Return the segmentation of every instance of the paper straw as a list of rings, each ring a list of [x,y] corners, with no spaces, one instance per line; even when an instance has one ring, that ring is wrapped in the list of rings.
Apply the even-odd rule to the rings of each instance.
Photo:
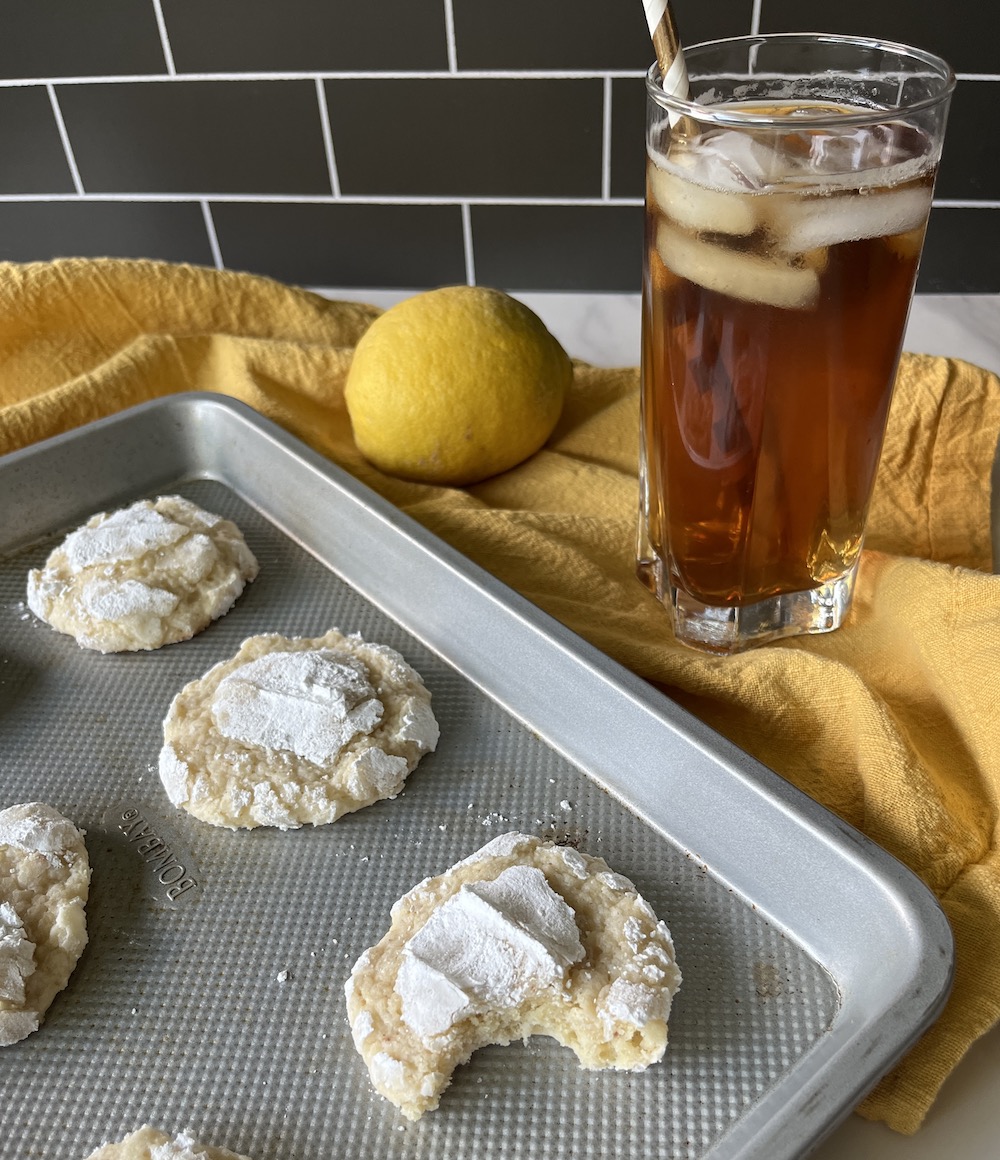
[[[687,101],[689,93],[688,75],[676,25],[668,0],[643,0],[650,35],[662,78],[664,93]]]

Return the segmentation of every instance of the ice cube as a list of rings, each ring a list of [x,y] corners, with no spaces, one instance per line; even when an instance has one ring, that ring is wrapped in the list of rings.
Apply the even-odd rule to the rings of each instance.
[[[799,253],[844,242],[901,234],[923,226],[931,207],[931,191],[928,187],[916,186],[893,191],[836,193],[826,196],[796,197],[792,195],[769,196],[767,208],[771,211],[770,227],[787,253]]]
[[[926,137],[918,130],[901,122],[889,122],[872,126],[831,126],[805,131],[802,135],[807,147],[810,171],[817,174],[840,175],[880,171],[915,157],[923,157],[928,147]]]
[[[746,192],[726,192],[699,185],[672,172],[655,166],[650,166],[650,181],[653,197],[662,211],[681,227],[695,231],[705,231],[736,235],[746,235],[752,233],[758,222],[754,195]]]
[[[690,172],[699,183],[719,190],[742,191],[759,191],[788,173],[788,161],[767,144],[747,133],[734,130],[722,130],[693,141],[683,153],[676,151],[671,153],[670,159]]]
[[[675,273],[707,289],[746,301],[771,305],[782,308],[804,310],[814,306],[819,297],[819,276],[816,270],[808,266],[793,265],[779,260],[770,260],[753,254],[730,250],[693,237],[676,229],[666,222],[661,222],[657,235],[657,250],[664,264]]]

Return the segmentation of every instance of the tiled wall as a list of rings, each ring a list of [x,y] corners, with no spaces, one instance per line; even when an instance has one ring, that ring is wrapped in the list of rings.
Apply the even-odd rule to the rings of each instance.
[[[516,290],[638,290],[643,160],[643,75],[652,55],[641,0],[114,0],[2,0],[0,15],[0,257],[22,261],[68,255],[152,257],[261,272],[291,283],[318,287],[407,288],[468,281]],[[921,277],[924,291],[1000,292],[1000,10],[976,0],[839,0],[834,6],[784,0],[673,0],[684,40],[812,27],[909,41],[946,55],[960,75]]]

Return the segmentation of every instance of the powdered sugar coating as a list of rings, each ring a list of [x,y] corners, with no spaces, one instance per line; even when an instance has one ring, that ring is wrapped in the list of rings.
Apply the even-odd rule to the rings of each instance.
[[[572,1049],[585,1068],[643,1069],[660,1060],[666,1047],[669,1010],[681,980],[669,932],[628,879],[612,872],[601,859],[524,834],[512,833],[500,836],[441,875],[423,880],[393,905],[390,931],[360,956],[344,989],[353,1038],[377,1090],[413,1120],[436,1107],[456,1068],[481,1046],[545,1033]]]
[[[136,504],[129,508],[118,510],[96,521],[92,520],[69,535],[62,546],[71,572],[78,573],[95,565],[137,559],[156,549],[168,547],[184,537],[186,531],[182,525],[162,514],[156,507]]]
[[[383,707],[368,679],[368,673],[362,661],[325,648],[307,651],[270,653],[241,666],[220,681],[212,702],[212,718],[221,735],[248,745],[286,750],[320,766],[335,759],[355,736],[370,734],[382,718]]]
[[[512,831],[498,835],[479,849],[456,865],[463,866],[470,865],[476,862],[496,857],[504,857],[512,855],[524,848],[530,847],[534,839],[524,834]]]
[[[58,630],[73,636],[82,647],[102,652],[150,650],[191,637],[227,611],[258,572],[257,562],[236,526],[180,497],[166,495],[153,501],[143,500],[111,513],[99,513],[68,536],[50,555],[42,568],[29,572],[26,600],[31,611]]]
[[[518,1006],[527,996],[565,979],[567,967],[584,956],[572,909],[551,889],[540,869],[512,865],[491,881],[467,883],[436,909],[404,946],[394,988],[401,1001],[402,1019],[424,1044],[432,1045],[435,1039],[472,1014]]]
[[[159,763],[160,777],[171,803],[210,823],[231,828],[251,828],[264,825],[286,828],[329,823],[344,814],[397,794],[423,755],[435,749],[439,733],[427,690],[420,677],[396,650],[333,630],[319,638],[289,638],[272,633],[247,639],[233,658],[218,665],[177,693],[167,714]]]
[[[72,822],[44,803],[27,803],[20,805],[12,806],[0,811],[0,845],[4,845],[26,852],[33,852],[61,857],[68,851],[76,848],[81,836],[80,832]]]

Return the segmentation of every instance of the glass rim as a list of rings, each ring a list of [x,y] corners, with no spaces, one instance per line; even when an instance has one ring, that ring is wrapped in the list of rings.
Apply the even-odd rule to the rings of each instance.
[[[884,39],[824,33],[791,32],[755,34],[700,42],[683,48],[686,59],[700,50],[730,45],[779,44],[805,43],[838,45],[889,52],[925,64],[942,83],[940,91],[914,102],[867,110],[859,107],[857,112],[810,116],[809,124],[815,126],[879,123],[894,115],[910,114],[939,104],[950,97],[957,83],[956,74],[950,65],[938,55],[916,47]],[[667,112],[684,115],[698,121],[734,126],[778,124],[779,119],[771,114],[735,109],[724,103],[708,105],[664,93],[658,62],[654,62],[647,71],[645,78],[647,96]],[[781,117],[780,122],[787,126],[787,118]]]

